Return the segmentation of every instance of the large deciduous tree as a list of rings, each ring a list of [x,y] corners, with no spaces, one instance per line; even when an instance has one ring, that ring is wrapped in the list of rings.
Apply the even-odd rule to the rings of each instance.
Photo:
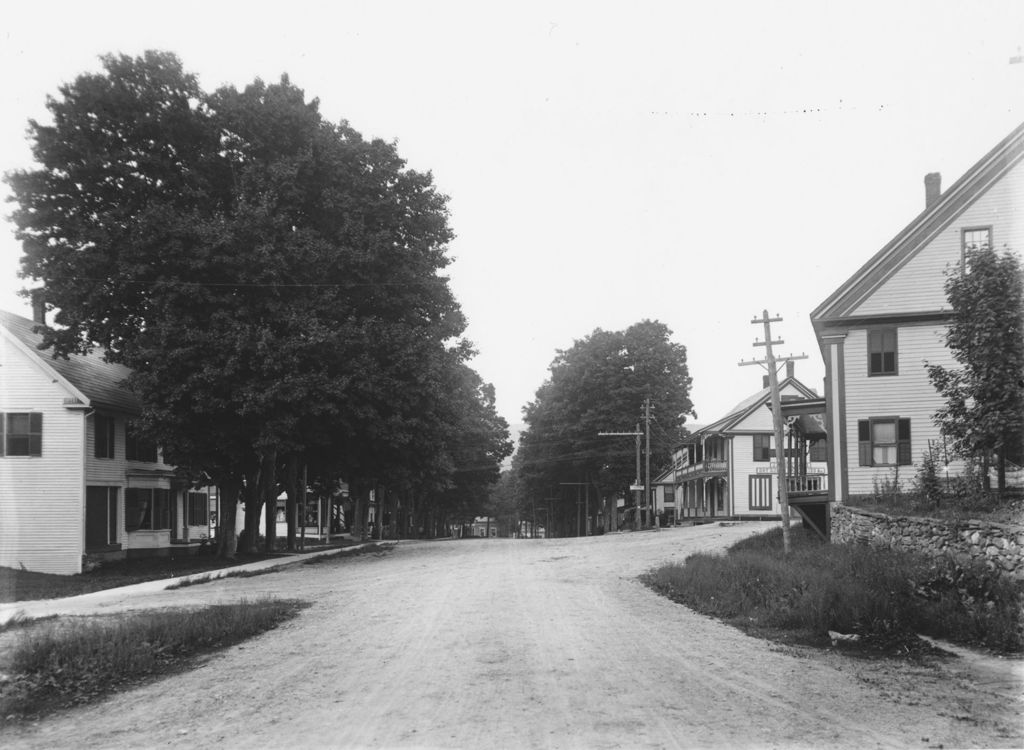
[[[987,247],[968,250],[964,264],[948,273],[945,290],[953,313],[946,337],[946,343],[959,367],[928,366],[929,378],[946,403],[935,413],[935,421],[959,455],[980,461],[987,466],[992,455],[997,461],[999,491],[1005,489],[1007,459],[1022,463],[1024,451],[1024,286],[1020,261],[1010,250],[1000,254]]]
[[[527,427],[521,438],[521,472],[530,492],[539,497],[559,497],[557,518],[549,525],[575,529],[576,487],[582,485],[596,490],[592,509],[598,508],[598,497],[605,506],[605,528],[613,528],[616,494],[626,491],[636,476],[634,441],[631,437],[607,437],[598,433],[631,431],[640,421],[646,399],[650,399],[656,421],[652,433],[652,467],[661,467],[668,459],[687,417],[693,414],[685,346],[671,341],[671,331],[659,321],[644,320],[622,331],[597,330],[568,349],[559,352],[550,367],[550,378],[537,390],[535,399],[524,410]],[[560,486],[572,486],[572,492],[559,490]]]
[[[56,357],[97,348],[136,371],[131,384],[145,404],[144,423],[173,463],[210,476],[236,494],[246,486],[248,546],[254,544],[260,504],[277,493],[276,467],[284,463],[294,475],[296,455],[368,482],[379,480],[386,471],[420,471],[422,436],[445,429],[437,421],[452,418],[448,372],[470,352],[460,338],[466,323],[444,275],[450,232],[445,197],[436,191],[430,175],[407,169],[392,143],[366,140],[346,123],[331,124],[289,79],[205,93],[172,53],[148,52],[141,57],[105,56],[102,73],[83,74],[47,102],[52,124],[29,123],[37,168],[7,176],[19,207],[14,216],[24,248],[23,275],[38,282],[31,295],[56,312],[56,326],[45,332]],[[455,471],[446,463],[433,471]]]

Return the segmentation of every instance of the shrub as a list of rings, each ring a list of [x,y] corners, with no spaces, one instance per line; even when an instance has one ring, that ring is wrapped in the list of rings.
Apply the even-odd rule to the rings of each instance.
[[[928,450],[923,454],[921,463],[917,470],[914,480],[914,491],[921,496],[930,505],[939,507],[942,495],[942,488],[938,473],[938,462],[935,449],[930,443]]]

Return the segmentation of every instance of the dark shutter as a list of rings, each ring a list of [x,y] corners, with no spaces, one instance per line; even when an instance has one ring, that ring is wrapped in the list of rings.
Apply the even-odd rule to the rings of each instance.
[[[897,461],[898,465],[912,465],[910,419],[899,419],[897,433]]]
[[[110,494],[109,498],[108,513],[109,526],[108,531],[108,543],[113,544],[117,542],[118,534],[118,523],[119,519],[118,508],[118,502],[119,488],[112,487],[108,489]]]
[[[870,424],[868,420],[858,420],[858,434],[859,466],[872,466],[872,455],[870,435]]]
[[[40,412],[32,412],[30,416],[29,445],[29,455],[34,456],[42,456],[42,451],[41,443],[42,437],[42,422],[43,414]]]

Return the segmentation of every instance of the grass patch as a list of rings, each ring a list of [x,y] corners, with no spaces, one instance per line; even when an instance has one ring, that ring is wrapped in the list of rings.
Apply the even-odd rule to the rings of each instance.
[[[89,572],[71,576],[47,574],[0,567],[0,602],[12,602],[67,597],[154,580],[178,577],[231,567],[264,559],[279,558],[280,554],[261,554],[251,555],[239,553],[233,561],[210,555],[179,555],[110,561]],[[352,546],[360,543],[346,538],[329,546],[307,544],[306,554],[338,546]]]
[[[168,585],[165,590],[173,590],[211,582],[217,580],[232,578],[245,578],[254,577],[270,573],[277,572],[280,568],[272,567],[267,568],[252,570],[230,570],[221,575],[215,575],[212,573],[189,579],[181,580]]]
[[[113,691],[182,669],[196,656],[224,648],[268,630],[295,616],[307,604],[299,601],[265,598],[253,601],[213,605],[193,610],[165,610],[88,618],[65,618],[25,625],[10,634],[15,640],[0,662],[0,723],[35,717],[63,708],[93,701]]]
[[[186,580],[179,581],[167,586],[165,590],[173,590],[229,578],[248,578],[276,572],[280,569],[271,567],[257,570],[233,570],[220,575],[209,574]],[[374,543],[359,548],[332,555],[320,555],[304,560],[301,564],[305,566],[319,564],[361,554],[374,553],[381,555],[386,554],[393,546]]]
[[[391,552],[394,548],[393,544],[369,543],[359,548],[334,555],[322,555],[310,558],[301,563],[306,566],[335,562],[359,555],[372,554],[381,557]]]
[[[929,495],[916,489],[902,490],[892,482],[876,482],[876,491],[871,494],[850,496],[843,502],[849,506],[896,516],[925,517],[955,522],[977,520],[1008,525],[1024,525],[1024,491],[1019,488],[1011,488],[1003,492],[981,490],[958,479],[951,484],[951,490],[938,492]],[[939,488],[946,487],[940,483]]]
[[[809,530],[796,528],[792,530],[792,548],[789,557],[783,557],[781,528],[750,537],[730,547],[724,555],[693,554],[682,564],[668,564],[645,575],[642,580],[654,590],[701,613],[713,616],[751,632],[778,640],[828,645],[828,631],[860,635],[860,645],[882,653],[904,654],[927,649],[916,633],[972,646],[980,646],[1004,653],[1024,653],[1024,631],[1021,614],[1024,603],[1024,582],[990,577],[984,570],[961,567],[952,561],[872,546],[824,544]]]

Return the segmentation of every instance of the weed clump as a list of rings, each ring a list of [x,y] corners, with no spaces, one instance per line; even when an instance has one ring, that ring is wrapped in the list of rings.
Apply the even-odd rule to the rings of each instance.
[[[91,701],[123,686],[180,668],[189,658],[229,646],[273,628],[297,614],[306,604],[297,600],[264,599],[208,606],[193,610],[165,610],[88,618],[62,618],[18,627],[17,640],[0,667],[0,723]]]
[[[723,555],[693,554],[682,564],[669,564],[647,574],[643,579],[653,589],[704,614],[714,616],[748,630],[757,630],[785,639],[824,644],[829,631],[859,635],[862,644],[874,645],[892,653],[913,651],[919,634],[1008,653],[1024,652],[1024,629],[1021,614],[1024,603],[1024,582],[993,577],[981,568],[964,567],[951,559],[945,560],[873,546],[826,544],[804,530],[797,528],[789,557],[782,554],[781,528],[740,541]]]

